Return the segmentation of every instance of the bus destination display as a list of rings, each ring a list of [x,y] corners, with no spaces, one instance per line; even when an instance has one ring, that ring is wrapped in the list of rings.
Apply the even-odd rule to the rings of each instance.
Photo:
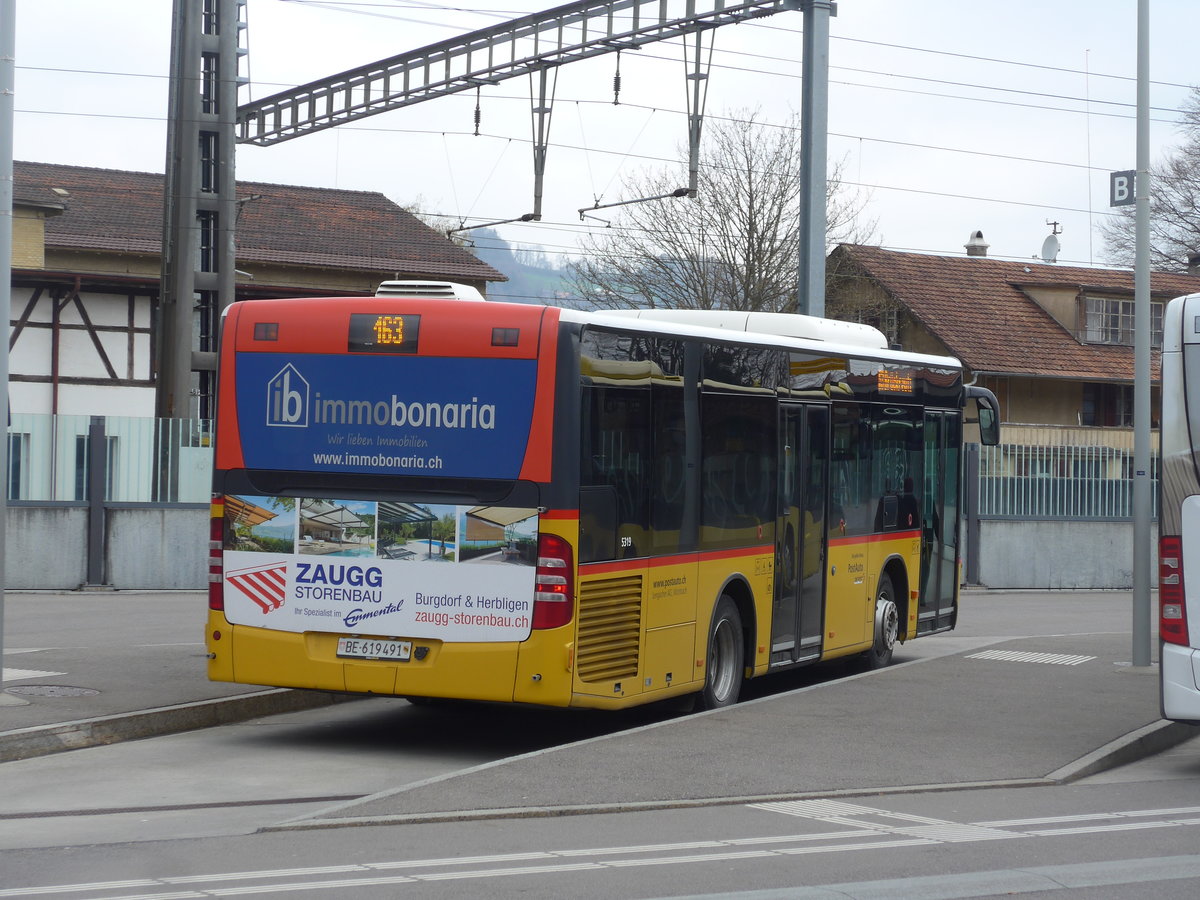
[[[348,352],[399,354],[414,354],[418,352],[418,343],[420,315],[352,313],[350,317],[348,345]]]

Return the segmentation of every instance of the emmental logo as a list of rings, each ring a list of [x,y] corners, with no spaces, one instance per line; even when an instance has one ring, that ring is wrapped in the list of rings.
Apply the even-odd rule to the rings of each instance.
[[[309,383],[290,362],[267,383],[267,411],[266,422],[267,426],[308,427]]]

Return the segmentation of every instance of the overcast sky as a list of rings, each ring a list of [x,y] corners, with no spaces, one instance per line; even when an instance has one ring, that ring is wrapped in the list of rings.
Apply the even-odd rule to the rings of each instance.
[[[1136,1],[1132,0],[1013,0],[1001,4],[962,0],[841,0],[831,24],[830,162],[842,164],[846,185],[865,192],[878,244],[898,249],[960,255],[972,230],[981,229],[994,257],[1032,258],[1057,220],[1064,263],[1104,262],[1095,224],[1108,214],[1108,172],[1135,167]],[[17,0],[17,75],[15,151],[16,159],[159,172],[164,168],[171,0]],[[529,78],[504,81],[483,91],[481,136],[474,136],[474,93],[443,98],[267,148],[239,147],[237,177],[248,180],[379,191],[397,202],[473,223],[516,217],[531,210],[533,186]],[[621,55],[621,105],[613,106],[614,55],[560,67],[551,129],[542,222],[500,228],[509,241],[569,254],[583,229],[603,225],[579,222],[578,208],[623,200],[622,178],[675,160],[686,143],[685,73],[680,42],[663,42]],[[545,8],[538,0],[479,0],[459,7],[419,0],[248,0],[249,87],[241,102]],[[801,12],[717,29],[706,109],[708,117],[740,116],[753,109],[767,122],[781,123],[800,108]],[[1155,160],[1178,141],[1177,110],[1200,78],[1194,39],[1200,31],[1200,4],[1193,0],[1151,0],[1151,148]]]

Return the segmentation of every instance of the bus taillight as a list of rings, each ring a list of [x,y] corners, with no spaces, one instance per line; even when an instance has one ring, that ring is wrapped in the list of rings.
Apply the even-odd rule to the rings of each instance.
[[[564,538],[551,534],[541,534],[539,538],[535,585],[535,596],[531,626],[535,629],[555,628],[569,623],[573,617],[574,595],[572,583],[573,571],[573,557],[571,545]]]
[[[224,527],[224,495],[215,494],[210,505],[210,538],[208,558],[209,566],[208,580],[209,608],[213,610],[223,610],[223,549]]]
[[[1184,575],[1182,567],[1182,539],[1178,536],[1162,536],[1159,542],[1159,588],[1160,610],[1160,637],[1166,642],[1185,646],[1189,644],[1184,587]]]

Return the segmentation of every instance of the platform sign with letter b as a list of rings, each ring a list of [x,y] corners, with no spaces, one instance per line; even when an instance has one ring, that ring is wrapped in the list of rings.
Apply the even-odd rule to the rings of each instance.
[[[1135,183],[1136,173],[1133,169],[1126,171],[1119,171],[1110,173],[1110,206],[1115,207],[1135,204]]]

